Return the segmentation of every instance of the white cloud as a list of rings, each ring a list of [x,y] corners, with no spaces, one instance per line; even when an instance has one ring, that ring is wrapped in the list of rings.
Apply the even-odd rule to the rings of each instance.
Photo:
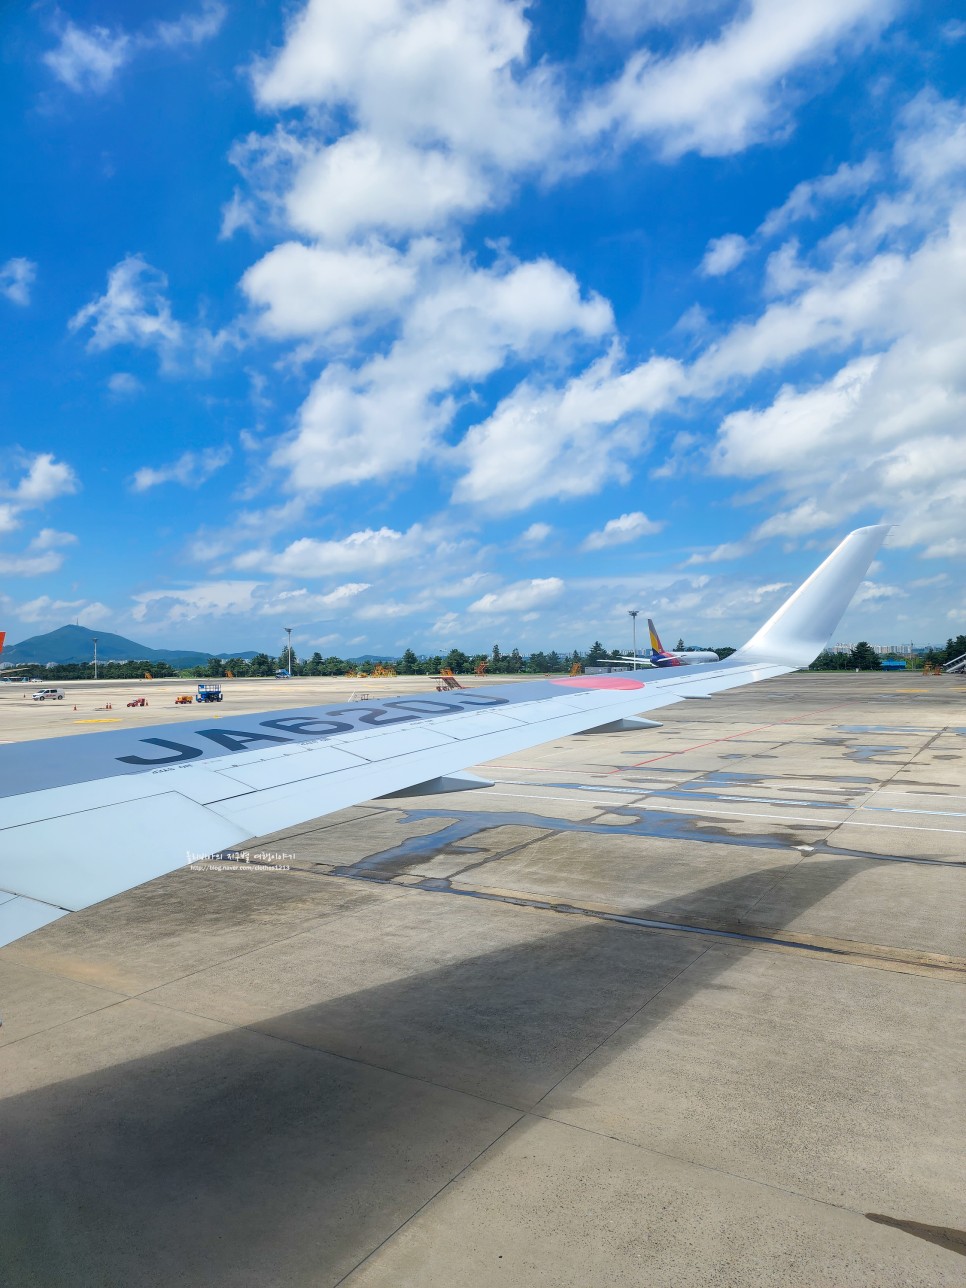
[[[801,503],[792,510],[776,514],[764,521],[755,529],[754,537],[759,540],[766,540],[777,536],[798,537],[822,530],[836,524],[835,516],[821,509],[814,501],[809,499]]]
[[[207,0],[198,13],[185,15],[173,21],[158,22],[136,34],[99,26],[83,27],[69,20],[62,26],[56,46],[43,55],[43,62],[60,82],[75,92],[104,93],[118,71],[140,52],[158,48],[175,49],[199,44],[217,34],[227,14],[227,7],[218,0]]]
[[[853,606],[864,604],[873,604],[894,599],[907,597],[907,592],[901,588],[893,585],[883,584],[867,580],[862,582],[853,600]]]
[[[21,528],[26,512],[43,507],[55,500],[78,491],[79,482],[72,468],[64,462],[57,461],[51,453],[40,453],[24,460],[25,471],[15,484],[0,485],[0,536]],[[43,528],[35,536],[24,553],[0,552],[0,574],[31,576],[55,571],[62,565],[64,556],[58,548],[73,543],[76,539],[73,535],[50,528]]]
[[[485,421],[469,430],[458,453],[467,465],[453,492],[454,500],[499,512],[525,509],[539,500],[567,498],[591,494],[613,479],[625,483],[630,477],[628,459],[648,446],[647,426],[652,414],[673,404],[681,379],[681,366],[670,359],[653,359],[623,374],[616,370],[616,355],[609,355],[569,381],[563,388],[542,388],[528,380],[521,383]]]
[[[15,612],[18,619],[24,623],[53,622],[63,623],[66,619],[73,623],[87,625],[101,624],[112,615],[110,609],[102,603],[83,599],[71,601],[51,598],[45,594],[16,607]]]
[[[631,512],[607,521],[602,529],[590,533],[583,542],[582,549],[589,551],[599,550],[635,541],[644,536],[651,535],[661,530],[664,523],[650,520],[643,512]]]
[[[360,570],[369,572],[390,567],[419,556],[433,543],[433,539],[420,524],[415,524],[405,533],[385,526],[377,530],[369,528],[354,532],[340,540],[321,540],[305,537],[296,540],[278,554],[262,549],[245,552],[235,558],[234,567],[243,570],[259,568],[278,574],[303,577],[321,577]]]
[[[122,32],[114,32],[102,27],[82,28],[69,21],[63,28],[57,46],[44,54],[43,61],[62,83],[76,92],[104,92],[117,72],[129,58],[131,47],[130,37]]]
[[[172,623],[191,621],[200,617],[239,614],[250,615],[256,608],[255,592],[261,584],[255,581],[240,581],[225,580],[200,583],[188,587],[160,589],[138,593],[132,596],[135,606],[130,615],[137,622],[161,618]]]
[[[228,463],[232,454],[228,446],[220,448],[207,448],[199,452],[187,451],[172,463],[159,467],[142,467],[135,472],[131,482],[132,489],[136,492],[143,492],[160,485],[171,482],[191,488],[198,488]]]
[[[14,257],[5,262],[0,268],[0,293],[10,301],[21,306],[27,306],[30,302],[30,289],[35,279],[37,267],[36,263],[23,257]]]
[[[30,544],[30,550],[35,551],[45,551],[76,543],[77,539],[76,535],[68,532],[61,531],[51,528],[43,528],[33,539]]]
[[[629,37],[654,28],[671,28],[705,16],[728,6],[731,0],[587,0],[587,16],[599,28],[615,36]]]
[[[359,131],[321,149],[303,164],[286,198],[287,215],[296,229],[334,242],[372,231],[395,235],[434,229],[457,215],[470,213],[490,203],[490,189],[479,170],[466,158],[440,149],[414,147],[398,140],[384,141]]]
[[[279,337],[316,335],[363,316],[370,327],[398,308],[401,301],[413,291],[416,283],[416,266],[391,248],[379,244],[336,250],[288,242],[274,248],[243,275],[241,286],[251,303],[266,310],[260,321],[264,330]]]
[[[418,0],[359,0],[351,6],[332,5],[322,0],[310,0],[289,26],[282,51],[258,71],[256,83],[259,102],[267,107],[325,104],[346,106],[363,127],[382,138],[443,141],[453,150],[512,163],[539,157],[557,125],[544,106],[551,91],[546,70],[522,71],[530,29],[518,7],[499,0],[437,0],[436,4]]]
[[[727,234],[709,242],[701,266],[701,272],[706,276],[716,277],[726,275],[744,259],[748,251],[748,243],[745,238],[737,234]]]
[[[343,485],[412,471],[430,452],[440,450],[440,439],[458,408],[453,387],[482,380],[510,361],[528,361],[569,337],[599,338],[612,328],[611,308],[598,297],[582,298],[576,280],[554,263],[544,260],[475,270],[461,261],[441,264],[415,296],[404,319],[400,336],[388,352],[371,358],[356,369],[332,362],[318,379],[299,412],[297,430],[276,449],[271,462],[289,473],[289,488],[302,494]]]
[[[486,594],[469,605],[469,612],[494,614],[523,612],[544,607],[557,599],[563,592],[565,583],[559,578],[552,577],[517,582],[499,591]]]
[[[167,277],[152,267],[139,255],[129,255],[109,271],[106,294],[96,298],[79,310],[69,321],[70,330],[77,331],[91,325],[88,348],[99,352],[120,344],[132,344],[138,347],[156,348],[165,360],[182,343],[182,326],[173,318],[170,303],[166,295]]]
[[[5,495],[18,510],[39,507],[62,496],[75,493],[79,487],[79,481],[71,466],[55,459],[52,453],[39,453],[30,460],[25,473],[13,487],[0,489],[0,495]]]
[[[593,96],[582,114],[582,130],[588,137],[613,128],[626,137],[653,138],[668,159],[693,150],[705,155],[728,155],[776,134],[786,123],[789,104],[794,101],[795,73],[804,66],[829,57],[838,46],[870,37],[888,22],[896,5],[888,0],[814,0],[802,5],[789,0],[750,0],[716,37],[699,44],[688,44],[661,58],[645,48],[631,54],[619,79]]]
[[[158,22],[141,37],[142,43],[148,46],[158,45],[173,48],[200,44],[215,36],[221,29],[228,12],[227,5],[220,0],[205,0],[198,12],[185,14],[176,20]]]
[[[189,586],[160,588],[132,595],[134,606],[130,614],[134,621],[156,625],[177,625],[198,620],[236,617],[248,622],[254,617],[298,618],[303,622],[343,616],[348,604],[370,587],[366,582],[346,583],[321,594],[302,587],[293,588],[277,583],[227,579],[197,583]]]
[[[551,525],[541,522],[535,522],[522,532],[520,539],[523,542],[534,545],[542,543],[552,534],[553,530]]]
[[[132,397],[142,391],[143,385],[132,373],[124,372],[116,372],[109,377],[107,382],[108,390],[114,398]]]
[[[866,194],[875,180],[881,176],[881,165],[878,158],[870,157],[856,164],[842,163],[834,172],[798,183],[783,204],[769,213],[758,229],[760,236],[771,237],[785,230],[789,225],[803,220],[815,218],[823,206],[846,197]]]
[[[203,370],[232,338],[228,331],[213,333],[201,326],[187,326],[175,319],[167,293],[168,280],[165,274],[148,264],[141,255],[128,255],[108,272],[107,290],[76,312],[69,320],[69,330],[77,332],[90,327],[87,349],[93,352],[101,352],[122,344],[156,351],[163,371],[173,372],[190,367]]]
[[[51,552],[40,554],[13,554],[0,552],[0,574],[15,576],[36,576],[56,572],[62,564],[64,558],[59,553]]]

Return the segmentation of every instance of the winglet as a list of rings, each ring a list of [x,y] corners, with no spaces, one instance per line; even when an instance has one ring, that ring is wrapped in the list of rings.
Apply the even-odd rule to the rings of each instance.
[[[824,648],[853,597],[891,526],[877,525],[857,529],[851,532],[748,642],[735,654],[743,661],[771,661],[794,667],[807,666]]]

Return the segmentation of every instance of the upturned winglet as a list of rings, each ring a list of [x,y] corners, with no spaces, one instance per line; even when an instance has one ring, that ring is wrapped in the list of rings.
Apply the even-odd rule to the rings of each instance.
[[[778,663],[791,667],[807,666],[825,647],[868,570],[891,525],[874,525],[853,530],[746,644],[734,656],[744,662],[757,661]]]

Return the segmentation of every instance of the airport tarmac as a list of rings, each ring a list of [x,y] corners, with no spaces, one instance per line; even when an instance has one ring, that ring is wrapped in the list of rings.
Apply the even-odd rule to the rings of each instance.
[[[495,786],[444,797],[371,802],[253,842],[247,862],[203,862],[56,923],[0,952],[0,1266],[15,1288],[143,1285],[488,1288],[492,1285],[822,1288],[931,1288],[966,1285],[964,886],[966,882],[966,683],[954,677],[800,673],[661,711],[662,729],[571,737],[478,768]],[[0,740],[119,728],[79,721],[176,719],[182,682],[69,685],[64,703],[32,705],[0,685]],[[214,715],[433,686],[412,681],[236,681]],[[150,697],[147,711],[119,706],[133,693]]]

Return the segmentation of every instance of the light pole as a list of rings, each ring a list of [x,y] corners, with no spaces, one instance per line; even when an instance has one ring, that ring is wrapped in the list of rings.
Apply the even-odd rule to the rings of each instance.
[[[93,645],[93,657],[94,679],[97,680],[97,649],[98,637],[91,637]]]
[[[633,639],[632,654],[635,660],[633,665],[633,669],[636,669],[637,662],[636,643],[636,619],[640,610],[628,610],[630,616],[632,620],[632,631]]]
[[[288,638],[288,642],[287,646],[288,650],[288,669],[290,679],[292,674],[292,654],[291,637],[293,628],[285,627],[287,628],[282,628],[286,631]]]

